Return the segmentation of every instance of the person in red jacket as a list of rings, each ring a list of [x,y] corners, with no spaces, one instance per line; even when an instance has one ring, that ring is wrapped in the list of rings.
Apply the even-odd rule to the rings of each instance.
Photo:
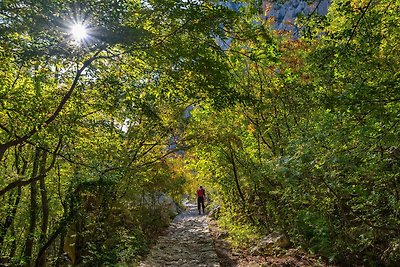
[[[201,209],[203,213],[204,215],[204,208],[205,210],[204,203],[205,195],[205,191],[201,185],[200,187],[197,191],[197,201],[199,214],[201,214]]]

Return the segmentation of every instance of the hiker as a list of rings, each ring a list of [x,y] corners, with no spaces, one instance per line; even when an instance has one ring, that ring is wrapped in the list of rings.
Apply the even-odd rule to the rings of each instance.
[[[197,191],[197,201],[199,214],[201,214],[201,209],[204,215],[204,209],[205,209],[204,205],[205,191],[201,185],[200,187]]]

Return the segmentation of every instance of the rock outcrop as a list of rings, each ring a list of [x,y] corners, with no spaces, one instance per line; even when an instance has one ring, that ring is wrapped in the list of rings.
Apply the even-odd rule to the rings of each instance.
[[[253,255],[263,255],[272,253],[274,249],[285,249],[289,248],[291,244],[290,241],[287,236],[281,233],[277,232],[273,232],[259,241],[258,245],[254,247],[251,251],[252,256]]]
[[[274,18],[274,28],[278,30],[292,31],[295,29],[294,22],[297,17],[301,14],[308,15],[313,12],[315,12],[320,15],[326,15],[330,4],[330,0],[318,0],[311,3],[307,1],[301,0],[274,1],[267,1],[263,0],[263,15],[264,19]]]

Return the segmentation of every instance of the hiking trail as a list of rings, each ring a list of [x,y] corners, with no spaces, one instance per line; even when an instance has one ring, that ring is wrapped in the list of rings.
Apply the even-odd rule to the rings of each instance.
[[[140,265],[140,267],[153,267],[170,266],[191,267],[195,266],[204,267],[218,267],[220,266],[210,233],[208,223],[207,215],[202,214],[198,214],[197,206],[193,204],[186,204],[187,210],[183,212],[175,218],[167,230],[166,234],[159,237],[156,244],[151,250],[148,256]]]

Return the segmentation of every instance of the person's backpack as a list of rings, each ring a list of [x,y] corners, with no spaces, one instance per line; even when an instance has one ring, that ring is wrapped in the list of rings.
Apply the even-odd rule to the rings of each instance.
[[[197,192],[197,196],[199,197],[203,197],[204,195],[204,189],[198,189]]]

